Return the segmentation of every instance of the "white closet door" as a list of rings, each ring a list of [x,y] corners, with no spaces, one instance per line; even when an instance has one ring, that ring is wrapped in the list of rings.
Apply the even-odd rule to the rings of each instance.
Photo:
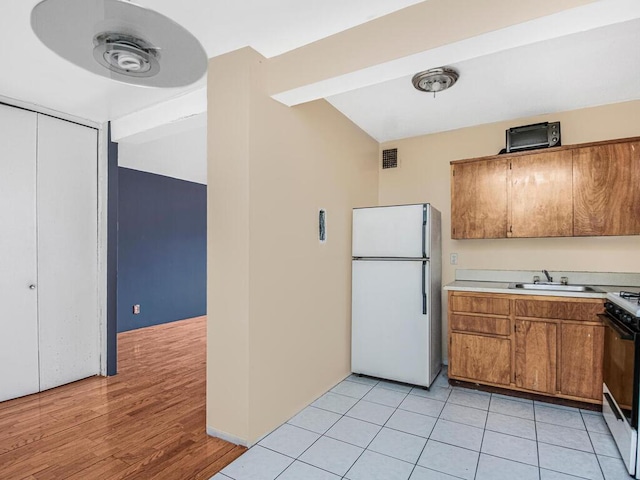
[[[38,115],[37,225],[38,229],[38,306],[40,361],[40,389],[44,390],[99,373],[99,332],[97,298],[97,130],[42,115]]]
[[[36,204],[35,189],[36,167],[36,113],[0,105],[0,319],[0,402],[39,391],[38,360],[37,294],[36,241]]]

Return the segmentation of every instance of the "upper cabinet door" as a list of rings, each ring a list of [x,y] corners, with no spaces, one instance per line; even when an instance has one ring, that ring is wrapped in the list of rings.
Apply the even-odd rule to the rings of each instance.
[[[509,237],[548,237],[573,236],[572,172],[572,161],[573,155],[570,150],[548,152],[517,157],[510,159],[511,171],[510,220]]]
[[[353,210],[353,222],[352,253],[353,257],[399,257],[414,258],[429,257],[429,236],[423,226],[425,214],[428,220],[429,206],[421,204],[410,205],[363,208],[357,208]]]
[[[581,148],[574,150],[573,170],[574,236],[629,235],[640,234],[640,142],[634,141]]]
[[[466,163],[457,163],[452,166],[451,194],[452,204],[452,224],[451,239],[505,238],[507,231],[507,159],[496,159]]]

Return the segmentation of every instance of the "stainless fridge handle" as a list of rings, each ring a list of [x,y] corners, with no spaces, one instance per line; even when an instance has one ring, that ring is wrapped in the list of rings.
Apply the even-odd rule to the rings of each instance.
[[[423,315],[427,315],[427,303],[426,282],[426,261],[422,261],[422,298],[423,308],[422,306],[423,311]]]

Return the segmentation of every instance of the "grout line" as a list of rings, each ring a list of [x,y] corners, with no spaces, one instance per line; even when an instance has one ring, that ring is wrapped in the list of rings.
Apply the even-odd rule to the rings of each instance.
[[[603,478],[607,478],[606,477],[605,473],[600,462],[600,460],[595,450],[595,445],[594,447],[593,442],[582,413],[580,413],[581,418],[585,427],[585,429],[587,432],[587,436],[591,445],[594,454],[599,468]]]
[[[541,465],[540,458],[539,445],[537,429],[536,415],[535,406],[535,401],[532,406],[533,414],[533,419],[535,436],[536,446],[536,452],[538,467],[538,478],[541,479]]]

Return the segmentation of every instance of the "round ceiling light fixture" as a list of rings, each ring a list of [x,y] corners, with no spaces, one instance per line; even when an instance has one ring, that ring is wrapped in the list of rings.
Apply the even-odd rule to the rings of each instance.
[[[34,7],[31,14],[31,25],[38,38],[49,48],[63,58],[93,73],[121,82],[143,86],[169,88],[186,86],[200,80],[207,71],[207,55],[197,39],[188,31],[166,16],[123,0],[43,0]]]
[[[160,70],[160,65],[159,61],[160,57],[159,51],[142,39],[129,35],[119,34],[106,32],[98,35],[94,38],[94,43],[93,56],[96,61],[108,69],[124,75],[136,77],[150,77],[156,75]]]
[[[435,94],[449,88],[455,84],[459,77],[459,75],[457,71],[451,68],[445,67],[431,69],[415,74],[412,79],[413,86],[418,90],[431,93],[432,91]]]

